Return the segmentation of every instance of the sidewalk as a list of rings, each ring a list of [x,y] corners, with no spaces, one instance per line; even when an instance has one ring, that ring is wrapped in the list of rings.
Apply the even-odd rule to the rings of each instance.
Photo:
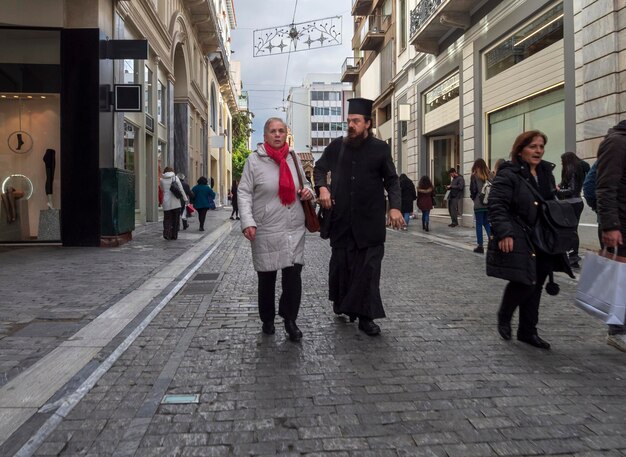
[[[484,276],[484,256],[473,253],[472,229],[449,228],[439,223],[426,235],[419,224],[412,224],[407,232],[388,232],[381,288],[388,318],[379,320],[383,335],[370,339],[344,319],[335,317],[326,296],[329,244],[315,235],[307,236],[306,266],[303,271],[303,300],[298,322],[305,336],[300,344],[289,342],[278,318],[276,335],[269,337],[261,333],[256,302],[256,275],[251,266],[250,245],[236,229],[205,249],[193,268],[178,274],[178,284],[163,292],[151,320],[135,332],[136,338],[121,350],[110,347],[110,356],[99,354],[92,362],[104,370],[88,387],[84,376],[73,383],[74,388],[55,395],[0,448],[0,455],[39,456],[312,456],[355,457],[422,456],[455,457],[521,455],[626,456],[626,393],[626,355],[604,344],[605,327],[572,306],[573,284],[563,284],[560,296],[542,298],[539,333],[554,345],[552,351],[542,351],[516,341],[502,342],[495,329],[495,315],[505,282]]]
[[[167,241],[162,238],[162,223],[153,223],[139,227],[134,233],[134,241],[117,248],[67,248],[55,246],[0,247],[0,288],[3,292],[3,303],[0,312],[0,443],[52,398],[61,397],[83,379],[125,338],[161,297],[171,289],[173,281],[222,234],[230,230],[232,223],[228,218],[230,210],[209,211],[205,232],[197,232],[197,219],[191,219],[190,229],[180,232],[178,241]],[[64,385],[72,379],[73,385]]]

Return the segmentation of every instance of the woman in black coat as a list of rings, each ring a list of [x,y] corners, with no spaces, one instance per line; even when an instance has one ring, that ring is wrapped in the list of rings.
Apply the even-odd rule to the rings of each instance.
[[[585,162],[579,158],[574,152],[566,152],[561,155],[562,165],[562,177],[561,182],[558,187],[557,196],[560,199],[571,199],[572,203],[578,222],[580,222],[581,215],[584,208],[584,204],[581,198],[581,193],[586,172],[584,166]],[[579,243],[578,239],[572,251],[568,253],[569,260],[571,268],[581,268],[578,263],[581,259],[578,254]]]
[[[489,197],[489,219],[493,232],[493,238],[490,242],[487,260],[487,271],[490,276],[494,276],[511,281],[506,286],[498,314],[498,330],[501,337],[506,340],[511,340],[511,320],[515,309],[519,307],[519,324],[517,332],[517,339],[538,348],[549,349],[551,345],[537,335],[539,305],[544,282],[553,271],[564,271],[573,277],[565,255],[548,255],[534,248],[529,238],[529,228],[537,224],[539,204],[529,185],[534,187],[545,200],[555,199],[556,190],[555,180],[552,172],[554,164],[542,160],[547,137],[539,131],[528,131],[519,135],[514,142],[511,153],[511,160],[501,165],[493,182]],[[550,292],[555,292],[556,284]]]
[[[407,230],[408,224],[409,226],[410,215],[414,210],[414,202],[417,197],[415,186],[410,178],[408,178],[405,174],[401,174],[399,178],[400,189],[401,193],[401,210],[406,224],[403,230]]]

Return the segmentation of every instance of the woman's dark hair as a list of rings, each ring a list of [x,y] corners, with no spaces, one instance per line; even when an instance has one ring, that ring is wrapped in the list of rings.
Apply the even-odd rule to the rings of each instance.
[[[420,179],[418,183],[418,188],[421,189],[426,189],[433,188],[432,182],[428,176],[424,175]]]
[[[562,168],[561,177],[563,183],[569,182],[573,175],[575,175],[578,165],[581,160],[574,152],[568,151],[561,155],[562,164]]]
[[[519,163],[519,156],[524,148],[530,144],[534,139],[539,136],[543,138],[544,142],[544,146],[548,141],[547,136],[542,132],[538,130],[533,130],[524,132],[517,137],[512,147],[510,158],[513,163]]]
[[[172,172],[174,171],[172,167],[168,166],[166,166],[163,171],[163,173]]]
[[[208,181],[206,177],[202,176],[197,180],[197,184],[202,185],[207,185],[208,183]]]

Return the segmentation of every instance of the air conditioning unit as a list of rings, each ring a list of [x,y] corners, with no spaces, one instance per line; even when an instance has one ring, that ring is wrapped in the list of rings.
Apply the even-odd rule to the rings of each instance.
[[[146,129],[153,132],[154,130],[154,118],[148,114],[145,114],[145,121]]]

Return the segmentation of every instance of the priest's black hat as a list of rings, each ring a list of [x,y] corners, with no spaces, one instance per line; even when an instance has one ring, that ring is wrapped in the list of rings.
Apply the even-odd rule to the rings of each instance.
[[[359,114],[365,116],[371,117],[373,101],[368,99],[362,98],[352,98],[348,100],[348,114]]]

